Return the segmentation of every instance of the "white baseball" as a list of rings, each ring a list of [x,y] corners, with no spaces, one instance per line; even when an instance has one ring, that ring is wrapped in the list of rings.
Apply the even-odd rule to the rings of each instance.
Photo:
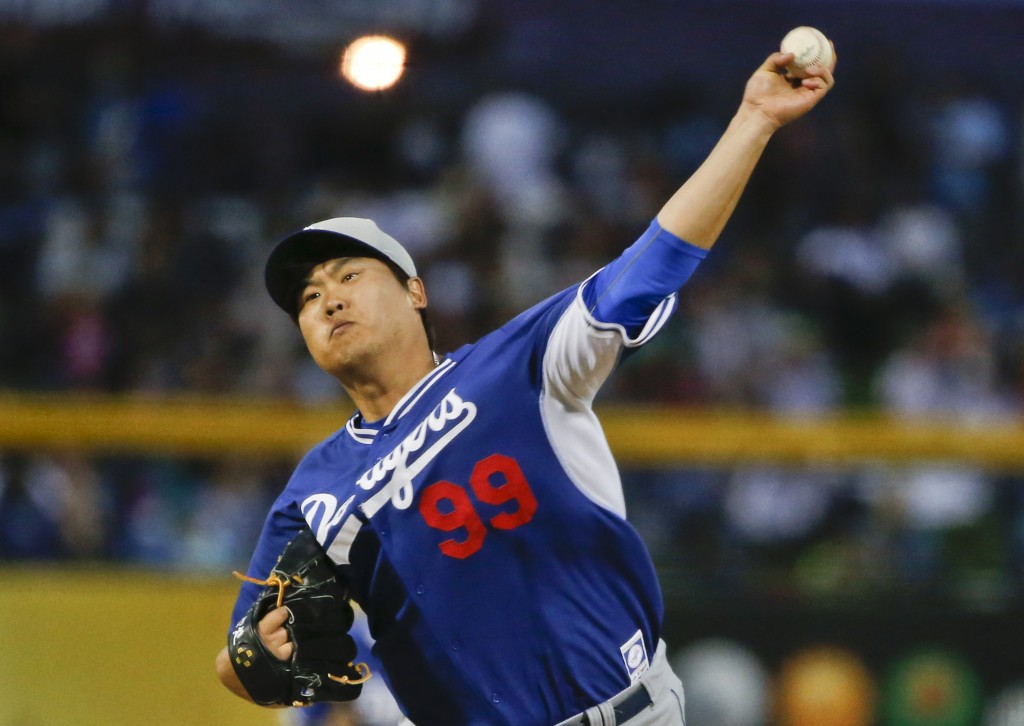
[[[780,46],[780,50],[785,53],[793,53],[795,57],[793,62],[786,68],[790,75],[796,78],[806,77],[806,68],[813,65],[820,65],[827,68],[831,66],[834,58],[832,46],[828,38],[818,29],[807,26],[800,26],[790,31],[783,39]]]

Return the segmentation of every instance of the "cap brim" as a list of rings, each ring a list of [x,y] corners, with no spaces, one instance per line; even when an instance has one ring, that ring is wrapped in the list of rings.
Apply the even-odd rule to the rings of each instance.
[[[275,303],[293,317],[297,314],[299,296],[311,270],[317,265],[329,260],[344,257],[370,257],[383,260],[388,259],[376,249],[356,239],[334,232],[319,230],[305,229],[288,236],[278,243],[269,255],[265,268],[265,286]]]

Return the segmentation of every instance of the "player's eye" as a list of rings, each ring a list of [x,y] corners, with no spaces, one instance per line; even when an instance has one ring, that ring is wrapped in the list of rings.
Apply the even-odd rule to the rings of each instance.
[[[358,272],[349,272],[342,277],[342,281],[346,282],[350,281],[354,279],[358,276]]]
[[[304,305],[320,296],[320,292],[312,290],[303,294],[300,301],[302,305]]]

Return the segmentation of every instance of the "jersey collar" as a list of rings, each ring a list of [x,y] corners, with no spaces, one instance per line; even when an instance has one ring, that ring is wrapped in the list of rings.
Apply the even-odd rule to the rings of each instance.
[[[345,428],[350,437],[360,444],[372,444],[377,433],[381,426],[381,422],[366,423],[362,419],[361,413],[357,410],[347,422]]]
[[[450,371],[457,363],[449,357],[443,361],[421,379],[403,396],[385,419],[366,423],[358,409],[346,423],[345,430],[353,440],[361,444],[372,444],[377,434],[380,430],[405,416],[415,405],[419,400],[436,382]]]

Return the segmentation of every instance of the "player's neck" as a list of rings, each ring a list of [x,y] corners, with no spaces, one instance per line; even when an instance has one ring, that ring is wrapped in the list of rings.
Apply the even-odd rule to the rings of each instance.
[[[386,418],[404,395],[436,366],[432,352],[428,351],[412,357],[392,356],[387,360],[369,370],[353,372],[340,381],[365,421],[371,422]]]

